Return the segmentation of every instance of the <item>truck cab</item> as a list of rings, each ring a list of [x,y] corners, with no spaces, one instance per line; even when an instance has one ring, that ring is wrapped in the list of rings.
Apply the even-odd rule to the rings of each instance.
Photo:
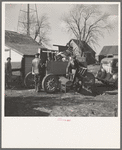
[[[110,55],[112,56],[107,56],[107,57],[102,59],[100,64],[100,68],[98,72],[97,71],[96,79],[97,79],[103,83],[106,84],[113,84],[117,89],[118,85],[118,56],[114,56]]]

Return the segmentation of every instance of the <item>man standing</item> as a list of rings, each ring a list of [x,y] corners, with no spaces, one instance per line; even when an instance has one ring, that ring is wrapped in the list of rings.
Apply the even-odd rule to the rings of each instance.
[[[11,60],[10,56],[9,58],[8,56],[5,70],[5,77],[6,81],[6,85],[9,89],[11,87],[12,73]]]
[[[39,92],[41,87],[41,84],[40,81],[41,83],[40,79],[41,73],[40,75],[41,69],[41,59],[39,57],[39,53],[38,53],[34,55],[36,56],[35,57],[32,61],[32,74],[34,74],[35,87],[35,91],[38,92]]]

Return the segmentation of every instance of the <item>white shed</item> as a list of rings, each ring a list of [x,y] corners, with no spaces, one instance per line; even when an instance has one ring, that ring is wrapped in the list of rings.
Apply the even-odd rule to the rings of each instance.
[[[23,55],[19,53],[14,51],[13,49],[6,46],[5,47],[5,60],[4,61],[6,62],[8,57],[11,57],[13,59],[10,61],[15,62],[21,62],[22,58]]]
[[[23,77],[30,71],[31,71],[31,67],[32,59],[34,58],[34,54],[38,52],[38,50],[40,47],[40,45],[30,37],[29,36],[17,33],[18,32],[8,31],[6,29],[5,34],[5,62],[6,62],[7,57],[11,57],[12,67],[13,70],[15,70],[19,68],[21,72]]]

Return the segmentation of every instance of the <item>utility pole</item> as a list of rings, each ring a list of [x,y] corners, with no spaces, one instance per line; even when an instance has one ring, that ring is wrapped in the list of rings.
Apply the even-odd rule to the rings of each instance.
[[[27,4],[27,35],[30,36],[30,22],[29,18],[30,20],[29,13],[30,13],[29,10],[30,12],[29,8],[29,4]]]

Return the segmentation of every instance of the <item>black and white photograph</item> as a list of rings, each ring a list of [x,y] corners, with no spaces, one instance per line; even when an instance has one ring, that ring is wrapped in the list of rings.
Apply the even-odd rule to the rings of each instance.
[[[120,106],[120,2],[30,2],[21,2],[2,2],[2,60],[3,64],[2,69],[2,79],[3,87],[2,91],[3,95],[2,104],[2,118],[5,125],[3,133],[3,144],[4,148],[119,148],[120,144],[119,138],[120,124],[119,118]],[[30,129],[35,129],[34,124],[40,128],[38,134],[32,132],[32,135],[36,135],[35,146],[33,143],[31,137],[28,142],[27,137],[31,136]],[[47,127],[47,136],[49,130],[51,133],[47,139],[47,144],[46,141],[46,137],[41,137],[45,142],[40,144],[38,138],[39,134],[43,134]],[[11,143],[8,141],[12,131],[16,131],[12,138],[16,140]],[[18,138],[22,138],[22,131],[27,143],[23,144],[24,139],[16,141]],[[52,133],[59,142],[55,143],[50,141],[53,138]],[[102,134],[100,138],[102,138],[104,142],[98,140],[99,136],[98,133],[101,129]],[[104,133],[103,131],[108,132],[107,136],[104,137]],[[26,126],[27,119],[29,122],[29,127]],[[61,134],[55,134],[61,129]],[[60,136],[66,140],[60,141]],[[98,141],[92,141],[94,136]],[[71,132],[67,130],[67,128],[71,128]],[[9,119],[10,125],[6,123]],[[38,126],[37,119],[41,127]],[[17,127],[13,122],[17,122]],[[10,135],[5,135],[10,131]],[[78,141],[76,141],[76,137],[78,137]],[[91,133],[91,136],[86,135]],[[84,131],[86,134],[82,135]],[[88,131],[85,130],[89,127]],[[64,130],[66,124],[66,130]],[[55,122],[57,122],[55,127]]]

